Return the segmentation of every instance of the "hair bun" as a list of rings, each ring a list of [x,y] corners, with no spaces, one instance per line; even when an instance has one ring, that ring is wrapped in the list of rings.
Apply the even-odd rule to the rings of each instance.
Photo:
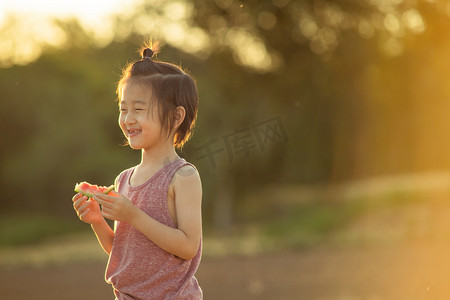
[[[146,59],[147,58],[151,59],[154,54],[154,51],[153,50],[149,48],[145,48],[143,51],[142,55],[142,59]]]

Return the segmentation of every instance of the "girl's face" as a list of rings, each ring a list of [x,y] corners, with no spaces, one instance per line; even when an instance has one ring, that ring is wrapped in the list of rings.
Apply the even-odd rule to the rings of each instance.
[[[119,106],[120,106],[119,125],[128,141],[131,148],[136,149],[147,149],[156,146],[165,140],[162,135],[162,126],[158,116],[157,109],[150,99],[151,99],[151,91],[147,88],[143,88],[137,84],[128,84],[126,83],[123,88]]]

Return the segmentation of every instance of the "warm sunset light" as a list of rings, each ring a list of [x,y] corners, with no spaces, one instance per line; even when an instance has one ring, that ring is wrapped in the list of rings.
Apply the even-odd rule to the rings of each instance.
[[[0,299],[48,300],[114,299],[112,285],[118,298],[142,299],[179,298],[153,296],[159,291],[179,290],[186,295],[199,295],[200,286],[206,299],[308,299],[396,299],[400,300],[449,299],[450,289],[450,0],[98,0],[0,0],[0,277]],[[189,272],[188,281],[181,280],[177,270]],[[181,282],[193,292],[179,289]]]
[[[120,37],[130,33],[131,28],[127,26],[113,29],[113,16],[121,16],[126,19],[131,13],[146,10],[145,6],[151,3],[149,11],[132,20],[136,31],[143,35],[160,38],[165,42],[190,53],[203,57],[210,55],[210,49],[211,39],[202,28],[190,25],[187,21],[194,15],[193,4],[188,1],[161,2],[157,1],[93,1],[86,0],[78,1],[41,1],[24,0],[15,2],[7,1],[0,1],[0,66],[9,66],[15,64],[25,64],[34,60],[41,54],[42,47],[46,45],[59,47],[67,42],[65,34],[54,20],[79,20],[81,27],[94,36],[93,43],[98,46],[104,46],[111,42],[114,37]],[[234,49],[236,62],[262,72],[277,70],[284,63],[277,53],[268,51],[262,41],[252,35],[252,32],[245,28],[226,31],[220,29],[220,19],[215,16],[210,16],[207,21],[214,27],[219,27],[216,33],[216,37],[222,40],[222,44]],[[276,16],[263,11],[258,18],[259,25],[269,30],[276,24]]]
[[[0,22],[4,21],[5,17],[9,14],[14,13],[37,16],[40,17],[50,17],[67,18],[74,17],[78,18],[83,22],[94,26],[98,24],[103,18],[108,16],[113,13],[123,11],[137,1],[105,0],[91,1],[87,0],[69,1],[45,0],[41,1],[25,0],[10,1],[4,0],[0,0]]]
[[[0,0],[0,65],[25,64],[35,59],[40,55],[43,45],[59,46],[64,44],[66,38],[61,29],[55,24],[55,20],[77,19],[83,28],[92,33],[95,37],[95,43],[99,45],[104,45],[112,41],[113,34],[111,27],[111,19],[113,14],[125,13],[127,10],[131,10],[133,6],[137,1],[123,1],[117,0],[103,1],[91,1],[87,0],[73,1],[58,1],[54,0],[38,1],[26,0],[10,1]]]

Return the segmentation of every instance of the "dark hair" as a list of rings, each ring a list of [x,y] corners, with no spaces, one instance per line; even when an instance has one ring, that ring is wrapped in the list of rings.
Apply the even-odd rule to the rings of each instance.
[[[198,92],[195,80],[178,66],[170,63],[152,60],[153,55],[159,51],[157,44],[151,47],[147,44],[141,51],[142,59],[130,64],[123,70],[123,74],[117,86],[117,96],[121,98],[125,84],[137,84],[142,87],[147,88],[151,88],[152,94],[152,99],[157,105],[159,112],[159,118],[163,128],[166,130],[168,138],[173,131],[174,123],[174,114],[178,106],[182,106],[186,112],[185,118],[174,134],[174,138],[173,143],[176,148],[181,148],[191,136],[196,119],[198,108]]]

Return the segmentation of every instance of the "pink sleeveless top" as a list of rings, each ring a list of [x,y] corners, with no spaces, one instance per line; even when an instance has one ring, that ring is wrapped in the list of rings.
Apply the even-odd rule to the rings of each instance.
[[[198,268],[201,257],[201,241],[196,256],[190,260],[184,260],[164,250],[155,244],[143,234],[127,223],[117,221],[115,231],[112,248],[106,270],[105,278],[108,283],[112,284],[116,298],[120,300],[175,299],[203,299],[203,294],[194,275]],[[163,167],[144,184],[137,186],[130,186],[130,178],[134,171],[134,168],[127,169],[118,176],[116,183],[116,188],[118,192],[125,195],[138,207],[159,222],[175,229],[175,225],[170,216],[167,201],[169,185],[176,171],[183,166],[191,165],[181,158],[168,163]]]

